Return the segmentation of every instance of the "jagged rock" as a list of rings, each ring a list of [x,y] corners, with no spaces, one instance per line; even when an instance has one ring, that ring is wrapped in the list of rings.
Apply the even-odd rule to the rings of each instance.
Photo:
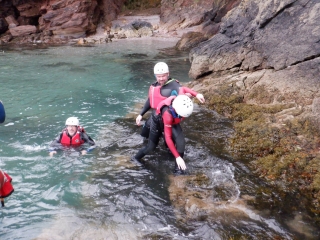
[[[137,29],[134,28],[132,24],[130,24],[123,26],[121,29],[120,34],[122,33],[128,38],[135,38],[140,37],[140,36]]]
[[[2,37],[1,38],[0,40],[4,43],[9,43],[13,38],[11,34],[8,34]]]
[[[19,26],[19,25],[18,21],[13,17],[15,16],[9,15],[11,16],[7,16],[5,19],[8,25],[9,30],[11,28],[13,28]]]
[[[36,33],[37,30],[35,26],[31,25],[25,25],[23,26],[18,26],[14,28],[9,29],[10,32],[13,37],[16,37],[28,35],[34,33]]]
[[[190,59],[192,62],[190,73],[191,78],[196,78],[201,75],[212,72],[219,71],[224,71],[238,66],[243,70],[251,70],[269,68],[279,70],[320,55],[320,47],[318,43],[320,36],[320,32],[317,28],[317,24],[320,19],[319,8],[314,1],[306,2],[303,0],[298,1],[290,0],[279,2],[275,2],[270,0],[262,2],[257,0],[243,2],[236,8],[229,12],[228,17],[224,19],[221,25],[220,33],[214,36],[211,40],[204,43],[193,49],[190,54]]]
[[[36,17],[40,16],[40,5],[41,3],[37,1],[28,1],[27,3],[21,4],[17,4],[16,7],[19,12],[20,16],[29,17]]]
[[[208,40],[208,37],[204,36],[204,34],[199,32],[190,32],[183,34],[179,41],[177,42],[176,47],[179,50],[184,50],[182,51],[189,50],[196,46],[201,42]]]
[[[111,34],[117,34],[117,38],[135,38],[148,36],[152,36],[153,34],[153,27],[151,23],[145,21],[137,20],[130,23],[124,25],[116,24],[111,29]]]
[[[182,34],[185,33],[183,30],[197,26],[201,27],[196,29],[196,30],[205,34],[205,36],[209,37],[215,34],[219,28],[219,25],[222,17],[230,10],[239,4],[240,0],[224,0],[220,1],[210,0],[212,1],[204,0],[200,0],[196,1],[190,0],[179,0],[175,1],[162,1],[161,6],[161,14],[160,16],[161,20],[160,31],[167,32],[176,31],[182,30]]]
[[[111,27],[111,21],[116,18],[123,4],[124,0],[109,0],[99,1],[99,6],[97,0],[89,0],[85,1],[77,0],[70,1],[42,0],[30,1],[32,0],[27,0],[13,1],[5,0],[0,2],[0,34],[8,30],[8,25],[4,19],[6,17],[11,15],[17,20],[18,24],[15,23],[10,25],[10,28],[20,25],[33,25],[38,27],[39,31],[48,32],[49,30],[52,34],[53,41],[60,37],[64,39],[78,38],[80,36],[86,36],[95,33],[97,29],[97,25],[99,21],[103,21],[105,29]]]

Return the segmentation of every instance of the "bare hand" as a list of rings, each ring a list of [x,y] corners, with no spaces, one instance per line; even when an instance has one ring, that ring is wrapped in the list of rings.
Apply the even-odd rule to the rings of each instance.
[[[141,121],[142,117],[141,115],[138,115],[136,119],[136,123],[139,127],[141,125]]]
[[[52,156],[57,153],[56,151],[52,151],[50,152],[49,153],[50,157],[54,157]]]
[[[201,103],[204,103],[205,101],[204,96],[201,94],[197,94],[196,97]]]
[[[176,158],[176,162],[178,166],[181,170],[185,170],[186,168],[186,166],[184,161],[181,157],[177,157],[179,158]]]
[[[87,153],[87,151],[86,150],[82,150],[81,153],[82,155],[86,155]]]

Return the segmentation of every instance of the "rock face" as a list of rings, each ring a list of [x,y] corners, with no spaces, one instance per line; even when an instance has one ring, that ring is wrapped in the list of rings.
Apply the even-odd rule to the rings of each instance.
[[[62,1],[52,0],[37,0],[33,1],[29,0],[22,0],[16,1],[4,0],[0,2],[0,34],[5,32],[10,29],[7,33],[15,37],[25,36],[33,33],[38,32],[38,36],[33,36],[45,42],[55,41],[54,39],[64,40],[82,37],[95,33],[97,28],[98,23],[102,23],[105,28],[111,27],[111,21],[116,18],[124,1],[108,0],[98,1],[100,0],[87,0],[83,1],[77,0]],[[19,29],[13,29],[17,27]],[[33,26],[31,31],[31,26]]]
[[[240,0],[224,0],[218,1],[210,0],[212,1],[202,0],[197,1],[191,0],[179,0],[177,1],[162,1],[161,8],[161,27],[164,31],[168,31],[181,30],[193,27],[196,31],[200,31],[207,35],[212,36],[219,28],[220,23],[223,16],[231,9],[239,4]]]
[[[153,27],[151,23],[146,21],[136,20],[132,22],[124,25],[120,25],[116,24],[111,29],[111,34],[116,38],[120,38],[118,39],[125,38],[132,38],[149,37],[153,36]]]
[[[236,7],[231,10],[222,18],[219,32],[209,39],[199,44],[190,51],[189,58],[191,62],[190,77],[199,80],[192,83],[195,90],[202,92],[208,99],[208,104],[218,112],[233,119],[235,128],[235,136],[231,143],[234,154],[240,158],[244,156],[248,158],[250,169],[263,178],[280,188],[293,187],[294,191],[300,192],[310,200],[305,206],[318,217],[320,212],[319,158],[320,88],[320,2],[316,0],[294,0],[272,1],[247,0],[242,2]],[[237,154],[246,148],[244,155]],[[299,161],[305,162],[297,167]],[[307,180],[303,180],[305,175],[309,176]],[[286,158],[286,164],[281,165]]]
[[[230,71],[241,71],[245,74],[250,74],[255,71],[266,71],[253,79],[243,81],[246,90],[249,91],[262,84],[271,91],[280,90],[288,101],[293,101],[299,104],[310,104],[315,96],[319,95],[318,90],[320,86],[319,80],[320,32],[319,26],[320,16],[320,1],[293,0],[275,1],[269,0],[265,1],[251,0],[242,2],[239,6],[230,11],[222,21],[220,31],[209,40],[200,44],[191,50],[190,57],[192,64],[189,74],[195,79],[218,72],[222,74]],[[294,94],[300,92],[300,98]],[[280,100],[272,99],[276,102]]]
[[[211,37],[219,31],[222,17],[226,15],[228,11],[239,5],[240,0],[229,0],[213,1],[201,0],[197,1],[189,0],[179,0],[177,1],[162,1],[160,19],[161,17],[160,27],[159,31],[165,33],[176,32],[177,35],[181,36],[181,41],[179,41],[176,47],[179,50],[188,50]]]
[[[74,0],[63,1],[55,0],[19,0],[15,1],[3,0],[0,3],[0,34],[6,33],[0,38],[6,38],[10,35],[16,38],[24,37],[22,41],[30,42],[33,38],[46,43],[64,41],[75,38],[86,37],[96,32],[98,24],[108,32],[110,32],[112,21],[116,19],[120,11],[124,4],[125,0],[84,0],[86,1]],[[189,0],[178,0],[173,2],[166,0],[161,2],[160,28],[153,26],[151,30],[149,26],[142,28],[137,28],[131,24],[124,27],[112,26],[115,31],[117,29],[119,38],[126,37],[130,37],[149,36],[153,35],[152,29],[162,33],[174,33],[174,36],[180,36],[193,30],[197,33],[193,34],[188,34],[184,35],[183,41],[179,43],[179,49],[187,50],[195,46],[200,42],[204,41],[219,31],[222,17],[231,9],[235,7],[239,4],[240,0],[229,0],[213,1],[201,0],[197,1]],[[20,25],[20,29],[27,25],[35,26],[37,34],[21,31],[7,31]],[[155,1],[149,1],[150,7]],[[15,32],[13,36],[11,32]]]

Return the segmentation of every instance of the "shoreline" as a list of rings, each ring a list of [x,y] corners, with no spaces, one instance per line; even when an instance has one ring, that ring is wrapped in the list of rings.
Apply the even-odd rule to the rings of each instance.
[[[97,27],[95,33],[82,37],[69,39],[67,38],[55,38],[59,41],[47,42],[43,42],[34,40],[32,41],[23,41],[22,43],[20,38],[16,38],[9,42],[5,43],[0,43],[0,49],[7,48],[11,49],[18,48],[39,48],[54,47],[72,45],[84,45],[107,44],[110,42],[126,40],[141,41],[153,39],[159,41],[168,41],[177,43],[181,38],[184,33],[192,30],[194,28],[188,28],[178,31],[174,31],[170,32],[165,29],[160,29],[160,14],[155,14],[151,15],[145,13],[142,15],[135,13],[137,15],[130,15],[123,13],[118,16],[118,18],[112,21],[112,25],[111,29],[117,26],[121,28],[131,24],[136,21],[147,22],[151,24],[152,28],[152,36],[130,37],[120,38],[114,37],[114,33],[110,33],[110,31],[106,31],[101,22]]]

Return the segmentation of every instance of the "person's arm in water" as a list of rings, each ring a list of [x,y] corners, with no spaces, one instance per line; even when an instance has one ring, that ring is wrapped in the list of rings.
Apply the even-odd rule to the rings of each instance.
[[[175,146],[172,136],[172,124],[174,120],[172,115],[167,111],[163,111],[162,116],[164,126],[164,130],[165,140],[167,145],[171,152],[174,156],[176,158],[176,162],[178,166],[181,170],[185,170],[186,168],[185,162],[184,161],[178,152]]]
[[[90,146],[89,148],[81,150],[82,155],[84,155],[89,152],[93,150],[96,147],[95,142],[93,139],[84,132],[82,132],[81,135],[82,140]]]
[[[151,109],[150,100],[149,98],[148,98],[145,103],[140,113],[137,117],[136,119],[136,123],[139,127],[140,126],[142,117],[145,113]]]
[[[52,142],[49,147],[48,152],[49,150],[49,155],[52,156],[57,153],[57,149],[61,148],[61,146],[62,146],[60,142],[61,142],[62,133],[60,133]]]

